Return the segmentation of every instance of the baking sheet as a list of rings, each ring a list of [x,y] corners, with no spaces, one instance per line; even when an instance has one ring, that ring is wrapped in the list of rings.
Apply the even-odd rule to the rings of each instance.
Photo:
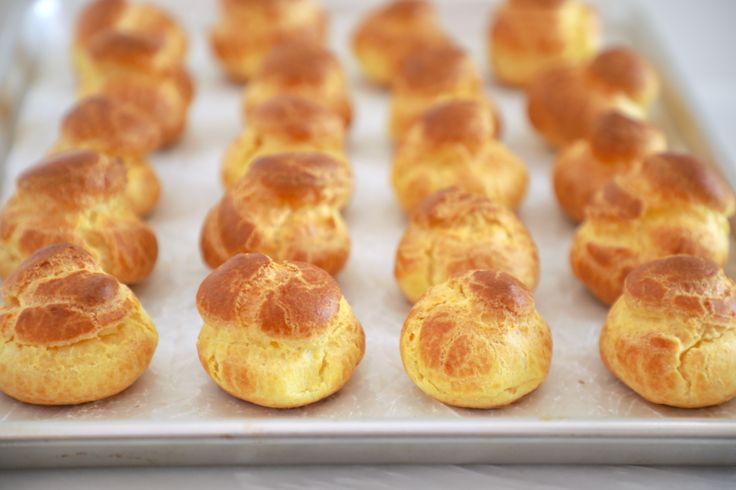
[[[213,2],[161,0],[156,2],[176,13],[189,30],[190,48],[189,64],[198,86],[186,134],[174,149],[151,156],[163,186],[162,200],[149,221],[159,238],[159,259],[151,278],[134,289],[159,329],[160,345],[146,374],[127,391],[111,399],[75,407],[34,407],[0,395],[0,449],[20,446],[33,449],[35,444],[73,440],[84,447],[85,441],[121,438],[145,443],[177,438],[210,439],[224,436],[262,441],[280,437],[352,438],[350,461],[368,461],[368,452],[359,451],[361,440],[377,434],[387,438],[445,437],[460,444],[472,436],[525,437],[565,436],[571,439],[603,436],[615,438],[659,437],[717,439],[736,447],[735,431],[736,402],[697,411],[649,405],[614,379],[599,361],[597,340],[607,309],[592,298],[572,274],[567,258],[574,229],[558,209],[551,187],[552,154],[527,123],[522,94],[487,83],[487,90],[498,102],[504,117],[503,141],[527,163],[531,178],[528,194],[519,213],[538,244],[542,278],[535,294],[538,309],[550,325],[555,343],[550,377],[537,391],[512,406],[498,410],[455,409],[424,396],[403,373],[398,348],[398,335],[410,306],[404,299],[392,275],[395,249],[406,223],[389,185],[391,152],[387,135],[388,95],[364,82],[346,42],[362,11],[377,2],[325,2],[331,9],[331,43],[350,77],[356,115],[348,150],[355,174],[355,195],[345,215],[354,245],[347,266],[337,279],[367,333],[366,356],[352,379],[341,392],[320,403],[294,410],[265,409],[237,400],[217,388],[198,363],[195,342],[201,323],[194,302],[197,287],[209,271],[200,258],[198,240],[202,219],[223,193],[219,180],[220,157],[243,126],[240,114],[240,89],[226,82],[209,51],[203,31],[217,16]],[[16,174],[38,160],[55,139],[62,114],[74,103],[75,82],[66,49],[78,2],[38,0],[32,13],[43,25],[44,45],[39,62],[39,72],[22,106],[3,182],[3,201],[11,194]],[[443,23],[485,70],[484,31],[493,1],[440,2]],[[652,119],[667,132],[672,148],[683,148],[685,139],[702,143],[700,151],[717,154],[709,143],[684,133],[683,116],[692,124],[693,113],[675,114],[673,105],[658,104]],[[603,4],[607,41],[632,41],[630,6]],[[270,462],[302,462],[297,446],[286,446]],[[58,459],[38,458],[37,464],[90,463],[89,454]],[[129,463],[163,462],[155,458],[130,458]],[[216,443],[209,440],[197,461],[208,462],[206,448]],[[32,464],[16,455],[13,464]],[[613,463],[617,455],[611,449],[608,460]],[[414,460],[428,460],[418,451]],[[733,277],[734,259],[727,269]],[[519,453],[517,462],[529,460]],[[450,453],[443,460],[455,461]]]

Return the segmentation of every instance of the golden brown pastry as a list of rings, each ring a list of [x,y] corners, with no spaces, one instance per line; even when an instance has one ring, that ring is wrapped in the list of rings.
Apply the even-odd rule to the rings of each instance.
[[[264,58],[274,46],[287,41],[324,43],[326,35],[327,19],[326,13],[317,0],[220,0],[222,13],[210,36],[212,48],[230,79],[236,82],[243,83],[251,79]]]
[[[193,85],[189,74],[183,65],[168,58],[161,42],[150,36],[118,31],[106,31],[96,36],[89,47],[87,55],[80,60],[79,73],[80,83],[79,94],[80,98],[92,95],[104,95],[132,105],[142,112],[158,125],[161,132],[163,145],[170,145],[177,141],[184,129],[188,110],[193,94]]]
[[[363,329],[334,279],[324,271],[310,264],[289,261],[277,262],[260,253],[235,255],[213,272],[202,282],[197,294],[197,306],[204,322],[197,344],[200,361],[207,372],[219,387],[237,398],[266,407],[293,408],[316,402],[340,390],[349,380],[364,354],[365,340]]]
[[[414,52],[404,59],[393,82],[393,95],[391,103],[390,124],[391,137],[396,142],[400,142],[412,126],[422,115],[425,111],[438,102],[456,98],[488,100],[484,93],[480,73],[470,57],[461,49],[452,45],[443,45]],[[499,128],[498,117],[495,113],[495,106],[489,101],[490,106],[494,108],[495,128]]]
[[[157,240],[152,230],[136,215],[126,197],[126,168],[122,162],[88,150],[71,150],[47,157],[17,177],[17,190],[0,212],[0,276],[6,277],[18,267],[23,260],[40,248],[54,243],[68,242],[86,249],[103,269],[125,283],[131,284],[141,282],[151,273],[157,257]]]
[[[318,103],[303,97],[287,95],[273,97],[253,110],[248,118],[246,129],[231,145],[222,161],[222,179],[226,187],[231,188],[246,172],[254,158],[269,154],[298,151],[317,151],[330,154],[336,158],[347,160],[344,150],[345,142],[345,128],[341,118]]]
[[[339,272],[346,262],[350,248],[350,239],[347,227],[340,213],[351,192],[352,178],[345,164],[326,154],[310,152],[276,154],[260,157],[252,163],[249,170],[208,214],[201,233],[201,248],[204,260],[211,267],[216,267],[240,252],[261,252],[277,260],[293,260],[312,263],[333,274]]]
[[[632,117],[643,118],[659,92],[659,82],[657,74],[647,61],[628,48],[614,47],[603,51],[585,65],[561,65],[545,71],[535,78],[527,87],[528,113],[531,123],[540,134],[553,146],[563,146],[586,136],[595,120],[603,113],[614,109]]]
[[[685,255],[678,255],[647,263],[633,270],[626,279],[623,293],[610,310],[600,337],[600,351],[603,362],[614,375],[638,394],[650,402],[685,408],[697,408],[719,404],[736,397],[736,286],[717,265],[709,260]]]
[[[554,166],[553,176],[554,188],[557,199],[563,210],[575,223],[583,220],[585,208],[596,192],[610,182],[614,176],[623,174],[637,167],[645,157],[651,154],[664,151],[666,147],[665,136],[661,131],[646,121],[630,118],[614,110],[600,116],[594,123],[588,136],[565,147],[558,156]]]
[[[349,126],[352,118],[352,107],[348,92],[346,77],[338,60],[330,51],[318,44],[299,42],[293,42],[279,45],[269,52],[256,72],[244,93],[243,110],[247,121],[255,109],[277,95],[293,95],[303,97],[319,103],[342,118],[345,126]]]
[[[366,76],[372,81],[384,86],[390,86],[402,61],[413,52],[433,46],[444,45],[451,42],[443,30],[438,19],[436,10],[430,2],[425,0],[395,0],[390,1],[368,13],[355,30],[352,40],[353,50]]]
[[[724,181],[709,167],[688,155],[669,153],[659,153],[648,157],[637,170],[616,178],[599,192],[587,208],[585,219],[576,232],[571,251],[571,264],[575,273],[602,302],[610,304],[618,298],[622,291],[625,278],[632,269],[644,263],[671,255],[684,254],[702,257],[723,265],[727,259],[729,248],[729,217],[734,214],[735,204],[733,193]]]
[[[506,272],[516,277],[530,289],[536,287],[539,275],[539,263],[536,245],[523,223],[506,207],[479,194],[469,193],[456,188],[448,188],[434,193],[420,204],[412,215],[411,221],[400,242],[396,253],[394,273],[402,290],[410,302],[414,303],[431,287],[469,271],[480,269]]]
[[[158,340],[156,328],[131,290],[103,271],[88,252],[78,247],[64,243],[51,245],[38,250],[26,260],[3,284],[3,304],[0,308],[0,391],[22,402],[44,405],[71,405],[98,400],[118,394],[133,384],[145,371],[154,353]]]
[[[510,207],[517,207],[525,194],[528,178],[528,172],[523,162],[495,138],[496,126],[492,110],[484,101],[476,99],[452,99],[437,104],[428,109],[413,126],[398,148],[394,157],[392,171],[392,182],[397,196],[404,210],[409,212],[424,199],[437,190],[450,186],[456,186],[469,191],[484,194]]]
[[[433,287],[413,306],[403,326],[400,341],[400,351],[405,370],[413,382],[426,394],[446,404],[471,408],[493,408],[510,404],[534,390],[545,380],[550,367],[552,351],[552,339],[548,326],[536,309],[531,292],[513,276],[503,272],[479,270],[469,272]]]
[[[597,11],[579,0],[508,0],[495,13],[488,32],[490,64],[496,78],[503,83],[515,86],[523,86],[544,70],[560,64],[575,64],[583,62],[593,56],[600,46],[600,27]]]
[[[125,0],[95,0],[83,9],[78,19],[74,35],[73,56],[76,65],[80,67],[85,64],[84,58],[97,36],[103,33],[111,31],[124,32],[150,37],[155,42],[161,46],[162,56],[172,63],[182,63],[185,57],[187,48],[187,41],[185,32],[174,19],[161,9],[153,5],[131,3]]]
[[[160,181],[147,159],[147,155],[156,149],[160,144],[161,136],[158,127],[140,111],[129,105],[114,99],[102,96],[93,96],[80,101],[63,117],[59,139],[52,149],[53,153],[71,149],[88,149],[122,160],[127,170],[127,180],[126,195],[135,212],[141,216],[149,215],[157,203],[160,195]]]

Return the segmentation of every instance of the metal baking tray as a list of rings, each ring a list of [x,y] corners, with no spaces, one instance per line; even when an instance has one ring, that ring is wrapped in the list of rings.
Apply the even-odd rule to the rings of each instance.
[[[178,15],[189,31],[191,47],[189,63],[197,81],[197,96],[191,111],[189,129],[178,147],[152,156],[164,186],[162,201],[150,221],[159,236],[160,258],[152,278],[135,290],[158,326],[161,342],[149,370],[133,387],[111,399],[75,407],[34,407],[0,395],[0,467],[189,464],[290,463],[605,463],[736,464],[736,402],[701,410],[677,410],[647,403],[614,379],[598,359],[597,338],[607,312],[573,276],[566,257],[574,228],[560,212],[551,192],[550,172],[553,155],[527,124],[522,94],[487,83],[487,89],[499,103],[505,117],[504,141],[528,163],[532,183],[520,213],[540,247],[541,282],[535,294],[538,306],[554,334],[554,357],[548,380],[537,391],[513,406],[497,410],[454,409],[425,397],[402,371],[397,339],[408,308],[392,276],[394,251],[406,222],[392,194],[388,178],[391,152],[386,129],[388,95],[368,85],[361,77],[348,45],[349,34],[369,2],[325,1],[331,12],[331,44],[342,60],[351,79],[357,118],[351,133],[349,153],[355,170],[356,194],[345,215],[353,238],[352,258],[338,279],[367,333],[367,352],[353,379],[340,393],[310,407],[282,411],[265,409],[234,399],[216,387],[199,365],[194,344],[201,323],[194,304],[195,290],[208,272],[199,256],[198,235],[205,214],[221,195],[218,164],[223,151],[240,130],[239,89],[225,82],[209,52],[204,32],[217,16],[213,2],[172,0],[160,2]],[[16,20],[3,22],[0,81],[0,155],[8,151],[4,166],[3,199],[8,199],[16,173],[39,159],[55,139],[61,114],[73,103],[76,85],[66,49],[79,2],[37,0],[11,14]],[[736,183],[734,170],[717,145],[650,24],[631,3],[600,2],[608,41],[632,44],[656,64],[664,80],[664,93],[652,119],[666,130],[673,148],[687,148],[718,165],[732,185]],[[493,3],[479,0],[438,2],[445,25],[485,68],[484,31]]]

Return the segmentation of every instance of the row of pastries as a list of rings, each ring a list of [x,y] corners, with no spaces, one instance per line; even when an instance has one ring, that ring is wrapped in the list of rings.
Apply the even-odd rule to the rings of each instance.
[[[142,375],[152,358],[158,342],[158,331],[133,292],[125,285],[143,282],[152,272],[159,251],[154,230],[142,220],[154,210],[161,194],[161,184],[148,158],[153,151],[175,144],[183,132],[194,87],[184,63],[187,45],[184,31],[166,12],[149,5],[131,4],[124,0],[96,0],[82,9],[72,39],[72,58],[78,81],[78,102],[63,116],[58,138],[44,157],[18,176],[15,191],[0,212],[0,274],[4,277],[0,357],[0,390],[21,401],[45,405],[79,404],[112,396],[128,388]]]
[[[659,77],[650,63],[629,47],[616,46],[597,51],[601,36],[596,12],[582,2],[571,0],[508,0],[498,12],[488,32],[493,43],[489,52],[495,76],[502,82],[525,88],[529,122],[551,147],[559,150],[552,170],[555,195],[564,213],[578,226],[569,252],[572,270],[594,296],[611,308],[598,340],[602,362],[618,378],[649,402],[688,408],[719,404],[736,396],[733,322],[736,317],[734,283],[721,270],[729,254],[729,219],[734,213],[734,197],[730,188],[712,167],[688,154],[668,151],[664,133],[646,119],[659,92]],[[539,22],[548,22],[549,28],[539,29]]]
[[[498,81],[526,90],[530,123],[558,154],[552,171],[554,189],[563,211],[579,224],[571,250],[572,269],[595,296],[612,307],[600,338],[600,358],[617,377],[650,402],[694,408],[720,403],[736,396],[734,343],[735,285],[721,270],[728,253],[728,219],[735,211],[732,191],[712,169],[690,155],[667,153],[664,134],[645,119],[660,85],[653,66],[629,48],[617,47],[601,50],[597,12],[578,0],[508,0],[495,12],[487,33],[490,64]],[[267,407],[290,408],[315,402],[337,392],[353,375],[365,352],[365,333],[334,278],[344,266],[350,251],[350,234],[343,214],[355,184],[344,142],[354,117],[345,75],[337,58],[325,46],[328,31],[325,10],[314,0],[221,0],[221,14],[210,35],[213,51],[230,80],[246,84],[240,105],[246,126],[225,152],[220,171],[225,193],[204,219],[199,243],[204,262],[214,269],[200,285],[195,302],[204,322],[196,344],[201,364],[218,387],[238,398]],[[80,16],[72,49],[83,99],[65,117],[53,154],[18,178],[18,189],[0,214],[0,272],[4,274],[0,390],[23,401],[44,404],[80,403],[113,395],[133,383],[148,365],[157,341],[157,331],[126,284],[144,281],[156,260],[156,237],[142,220],[154,207],[161,188],[146,155],[176,142],[184,126],[193,86],[183,64],[187,44],[183,31],[164,11],[120,0],[96,0]],[[366,77],[391,92],[387,133],[395,148],[390,173],[398,203],[410,218],[396,250],[394,276],[412,306],[400,335],[400,354],[408,376],[425,394],[456,407],[490,408],[511,404],[539,387],[550,373],[553,335],[535,306],[533,291],[540,279],[537,245],[516,212],[528,188],[528,171],[523,161],[501,142],[502,118],[473,60],[443,28],[434,6],[424,0],[396,0],[367,13],[354,31],[352,47]]]

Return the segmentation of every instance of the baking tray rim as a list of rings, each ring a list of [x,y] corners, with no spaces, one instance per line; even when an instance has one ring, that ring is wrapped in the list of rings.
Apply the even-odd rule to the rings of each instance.
[[[398,442],[441,438],[470,441],[490,438],[592,440],[643,440],[650,439],[698,441],[736,440],[736,420],[717,420],[706,418],[631,418],[549,419],[510,417],[496,417],[481,419],[475,417],[455,420],[440,419],[412,420],[403,419],[342,421],[327,419],[277,419],[265,421],[232,420],[130,421],[0,421],[0,446],[7,448],[20,445],[34,445],[52,442],[56,443],[122,441],[147,443],[185,441],[215,441],[314,440],[356,440],[366,442],[379,439]],[[731,184],[736,184],[736,170],[730,166],[727,154],[709,130],[711,126],[671,59],[643,10],[639,8],[633,17],[632,31],[638,35],[647,34],[647,52],[656,54],[663,77],[691,118],[698,137]],[[24,21],[36,12],[35,5],[49,0],[35,0],[25,5]],[[15,42],[26,22],[21,22],[16,27]]]
[[[480,419],[421,421],[400,419],[385,421],[376,420],[356,421],[310,420],[292,420],[250,421],[246,420],[212,421],[141,422],[115,421],[86,422],[70,421],[63,422],[3,423],[0,444],[20,441],[81,440],[113,439],[122,440],[140,439],[151,440],[168,440],[188,438],[226,438],[249,439],[280,438],[401,438],[448,437],[471,438],[500,437],[542,437],[551,438],[566,437],[632,439],[651,438],[691,438],[736,439],[736,421],[716,421],[707,418],[677,419],[609,419],[603,418],[559,420],[545,420],[532,418]]]

